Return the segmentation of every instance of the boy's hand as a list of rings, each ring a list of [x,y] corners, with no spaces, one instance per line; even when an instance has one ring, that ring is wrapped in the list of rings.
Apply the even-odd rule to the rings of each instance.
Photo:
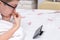
[[[14,12],[13,14],[14,20],[14,24],[19,27],[20,25],[21,17],[18,13]]]

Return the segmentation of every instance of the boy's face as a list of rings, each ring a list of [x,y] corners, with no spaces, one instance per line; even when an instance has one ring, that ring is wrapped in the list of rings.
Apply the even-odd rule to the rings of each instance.
[[[10,16],[14,10],[14,8],[9,7],[11,6],[6,5],[2,2],[0,2],[0,13],[4,16]],[[14,7],[18,4],[18,1],[12,1],[8,3],[10,5]]]

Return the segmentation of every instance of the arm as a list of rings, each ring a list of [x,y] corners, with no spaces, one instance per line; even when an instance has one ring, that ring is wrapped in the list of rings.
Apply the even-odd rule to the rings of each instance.
[[[14,33],[18,28],[17,26],[13,26],[13,28],[12,28],[8,31],[2,35],[0,36],[0,40],[8,40]]]
[[[15,32],[19,27],[20,25],[18,24],[20,24],[19,20],[20,22],[20,17],[18,16],[17,18],[14,14],[14,22],[15,20],[13,27],[8,31],[2,35],[0,35],[0,40],[6,40],[10,39]]]

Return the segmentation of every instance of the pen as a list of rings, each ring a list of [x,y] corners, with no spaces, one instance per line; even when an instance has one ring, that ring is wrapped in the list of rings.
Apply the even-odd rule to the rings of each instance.
[[[43,25],[41,25],[36,31],[34,34],[33,39],[37,38],[38,34],[40,37],[42,35],[44,31],[42,31],[42,29]]]

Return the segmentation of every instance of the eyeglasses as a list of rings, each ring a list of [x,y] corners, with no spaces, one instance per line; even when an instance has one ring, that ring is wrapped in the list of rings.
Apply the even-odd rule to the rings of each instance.
[[[2,2],[12,8],[15,9],[17,5],[14,7],[7,3],[1,0],[1,2]]]

